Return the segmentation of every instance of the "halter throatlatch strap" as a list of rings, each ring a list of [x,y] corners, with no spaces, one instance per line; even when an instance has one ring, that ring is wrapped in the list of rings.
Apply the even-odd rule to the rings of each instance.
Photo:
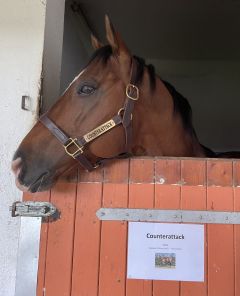
[[[132,114],[134,106],[135,101],[137,101],[139,97],[139,90],[135,83],[137,67],[137,61],[132,59],[132,73],[131,82],[126,87],[126,98],[124,106],[118,112],[115,116],[108,121],[102,124],[96,128],[92,130],[83,136],[79,138],[71,138],[62,130],[48,117],[46,113],[40,117],[39,121],[56,137],[63,146],[67,154],[79,162],[85,170],[91,171],[108,160],[108,158],[103,158],[98,160],[96,164],[92,164],[89,160],[84,154],[84,150],[86,145],[115,127],[121,124],[123,125],[125,133],[125,151],[119,155],[111,159],[122,157],[122,155],[127,155],[131,145],[132,137]]]

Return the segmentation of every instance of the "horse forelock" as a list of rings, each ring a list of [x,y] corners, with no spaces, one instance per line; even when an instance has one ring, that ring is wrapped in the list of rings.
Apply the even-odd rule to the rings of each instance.
[[[151,90],[155,91],[156,83],[156,77],[155,70],[154,66],[150,64],[148,66],[146,63],[144,59],[140,57],[134,55],[133,58],[138,61],[137,62],[137,67],[136,71],[135,84],[140,85],[143,79],[144,73],[144,69],[146,68],[149,76],[150,86]],[[96,50],[91,57],[87,65],[88,66],[91,62],[96,61],[100,61],[105,65],[108,61],[112,55],[113,53],[112,47],[110,45],[106,45]]]
[[[94,52],[90,58],[89,63],[88,61],[87,66],[93,61],[97,61],[101,60],[105,65],[109,59],[112,55],[113,51],[111,46],[110,45],[106,45],[100,48],[95,51]]]

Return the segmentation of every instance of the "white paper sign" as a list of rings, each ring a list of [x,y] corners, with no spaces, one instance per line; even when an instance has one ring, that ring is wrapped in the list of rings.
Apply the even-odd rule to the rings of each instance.
[[[130,279],[143,279],[164,280],[187,281],[204,281],[204,225],[182,224],[150,223],[133,222],[129,222],[128,245],[128,262],[127,277]]]

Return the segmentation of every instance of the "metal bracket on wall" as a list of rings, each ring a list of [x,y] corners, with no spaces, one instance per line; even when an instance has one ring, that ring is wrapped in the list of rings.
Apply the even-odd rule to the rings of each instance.
[[[218,224],[240,224],[240,212],[208,211],[181,210],[170,210],[148,209],[141,209],[119,208],[100,208],[96,213],[97,217],[101,220],[106,221],[126,221],[149,222],[166,222],[185,223]]]
[[[22,96],[21,105],[21,109],[26,111],[30,111],[31,109],[31,99],[28,95],[24,95]]]

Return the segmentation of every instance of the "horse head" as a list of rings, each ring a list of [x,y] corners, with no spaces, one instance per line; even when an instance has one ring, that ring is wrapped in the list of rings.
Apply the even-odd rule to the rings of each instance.
[[[189,156],[203,153],[198,145],[192,143],[193,133],[189,127],[190,132],[186,133],[185,128],[186,124],[191,125],[190,119],[182,119],[180,112],[175,112],[177,105],[179,110],[189,105],[183,100],[177,101],[172,99],[173,89],[156,77],[152,66],[147,66],[143,60],[132,55],[119,34],[113,27],[107,16],[105,20],[106,34],[108,44],[104,46],[92,35],[92,41],[95,51],[87,65],[73,81],[62,95],[46,114],[42,116],[23,140],[13,157],[12,168],[15,175],[17,185],[21,190],[30,192],[43,191],[49,189],[63,172],[75,166],[77,160],[86,169],[90,171],[108,159],[115,158],[129,153],[133,155],[152,155]]]

